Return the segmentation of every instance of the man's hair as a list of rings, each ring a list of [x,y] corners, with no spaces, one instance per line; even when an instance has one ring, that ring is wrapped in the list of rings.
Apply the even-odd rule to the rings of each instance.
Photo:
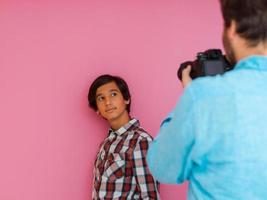
[[[103,85],[111,82],[115,82],[123,96],[124,100],[130,100],[131,97],[127,83],[120,77],[116,76],[108,75],[110,74],[106,74],[100,76],[94,80],[89,89],[88,95],[88,99],[89,105],[92,109],[96,111],[98,110],[96,102],[96,93],[97,89]],[[129,114],[130,110],[131,100],[128,105],[127,103],[126,109],[128,112]]]
[[[265,42],[267,39],[267,0],[220,0],[222,13],[224,20],[224,25],[226,28],[230,26],[232,20],[236,21],[237,27],[237,32],[240,36],[248,41],[249,46],[253,47],[257,45],[262,42]]]

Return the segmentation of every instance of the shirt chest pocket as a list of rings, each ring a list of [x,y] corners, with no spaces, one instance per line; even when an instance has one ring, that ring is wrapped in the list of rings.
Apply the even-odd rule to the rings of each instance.
[[[103,176],[109,180],[110,181],[114,181],[123,177],[125,173],[125,166],[126,162],[125,161],[125,156],[122,154],[118,153],[108,154],[107,160],[104,167],[105,168],[104,171]]]

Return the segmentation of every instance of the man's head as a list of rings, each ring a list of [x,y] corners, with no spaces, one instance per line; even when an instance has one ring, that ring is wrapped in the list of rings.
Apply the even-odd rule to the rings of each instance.
[[[97,78],[94,81],[91,85],[89,91],[88,96],[89,106],[100,115],[108,120],[113,117],[117,117],[125,111],[130,112],[131,97],[127,83],[121,78],[116,76],[108,75],[102,75]]]
[[[260,44],[266,43],[267,39],[267,0],[220,0],[222,13],[224,21],[224,26],[223,39],[225,50],[230,61],[235,62],[238,60],[236,55],[237,51],[241,51],[240,47],[231,39],[231,33],[229,37],[228,31],[232,29],[236,35],[245,41],[246,47],[251,48],[257,47]]]
[[[251,55],[267,55],[267,0],[220,0],[221,8],[222,13],[224,21],[223,42],[224,48],[228,59],[233,65],[241,59]],[[183,71],[182,76],[182,83],[184,87],[190,84],[192,80],[190,76],[191,66],[187,66]]]

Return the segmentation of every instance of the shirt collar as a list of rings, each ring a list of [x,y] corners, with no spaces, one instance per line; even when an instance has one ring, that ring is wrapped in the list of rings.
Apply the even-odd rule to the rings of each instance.
[[[117,135],[121,135],[120,136],[126,132],[133,129],[135,127],[140,125],[139,120],[138,120],[134,118],[132,119],[126,124],[117,130],[115,131],[110,128],[109,131],[109,135],[113,134]]]
[[[264,71],[267,70],[267,56],[263,56],[255,55],[254,56],[250,56],[240,60],[236,65],[234,68],[235,69],[255,69]]]

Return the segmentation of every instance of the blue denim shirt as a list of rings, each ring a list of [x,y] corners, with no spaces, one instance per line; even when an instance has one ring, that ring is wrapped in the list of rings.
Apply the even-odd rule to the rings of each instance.
[[[195,79],[185,90],[176,107],[163,122],[156,138],[149,148],[147,159],[150,170],[157,180],[163,183],[180,183],[189,180],[188,200],[267,200],[267,57],[263,56],[252,56],[239,61],[234,69],[222,75]]]

